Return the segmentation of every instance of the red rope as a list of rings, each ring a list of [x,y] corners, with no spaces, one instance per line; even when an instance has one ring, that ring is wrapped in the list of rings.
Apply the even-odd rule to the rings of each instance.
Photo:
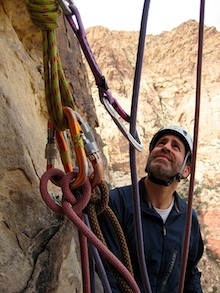
[[[199,33],[198,51],[197,68],[197,73],[196,96],[195,118],[194,131],[194,138],[192,158],[191,173],[190,184],[189,188],[188,203],[187,215],[185,233],[184,243],[184,247],[181,266],[181,270],[179,286],[178,293],[182,293],[184,288],[185,276],[187,264],[189,248],[190,237],[192,217],[192,206],[194,189],[195,175],[196,163],[196,159],[198,140],[199,123],[200,107],[201,85],[202,60],[203,44],[204,22],[205,0],[201,0],[200,9]]]
[[[80,220],[78,216],[74,211],[71,206],[68,202],[64,200],[62,203],[64,213],[68,216],[71,221],[78,227],[79,231],[85,235],[88,239],[98,250],[103,257],[120,272],[121,272],[123,276],[130,286],[134,293],[139,293],[140,291],[135,281],[128,270],[127,269],[115,255],[110,251],[108,249],[91,230],[86,226],[84,222]]]
[[[81,189],[81,197],[77,200],[69,189],[70,184],[68,184],[74,176],[74,172],[64,174],[64,172],[58,169],[49,169],[42,175],[40,183],[40,189],[42,197],[46,203],[52,210],[61,215],[65,215],[69,217],[69,218],[78,229],[81,241],[82,251],[83,272],[84,286],[84,293],[90,293],[90,281],[88,269],[89,268],[88,259],[87,239],[93,244],[104,258],[120,273],[129,285],[133,293],[141,293],[133,277],[128,270],[116,256],[102,243],[99,239],[88,227],[84,222],[82,214],[84,208],[88,201],[88,199],[83,198],[91,195],[91,186],[88,179],[82,186]],[[53,200],[50,195],[48,189],[48,181],[54,176],[59,177],[63,180],[62,187],[63,194],[62,201],[62,207],[57,205]],[[72,195],[72,197],[70,196],[70,191]]]

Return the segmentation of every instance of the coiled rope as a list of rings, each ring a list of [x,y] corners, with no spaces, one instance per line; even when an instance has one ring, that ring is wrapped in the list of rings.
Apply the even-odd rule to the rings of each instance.
[[[39,0],[25,0],[26,6],[31,18],[32,22],[37,26],[42,29],[43,45],[43,52],[44,74],[45,90],[47,106],[51,121],[54,126],[58,131],[62,131],[68,128],[64,113],[63,112],[63,106],[67,106],[73,109],[75,109],[73,98],[70,92],[62,67],[57,45],[55,30],[58,26],[58,19],[61,14],[61,11],[57,1]]]
[[[97,235],[100,240],[107,246],[105,239],[100,228],[99,222],[97,216],[102,213],[108,218],[114,230],[117,237],[124,264],[127,268],[133,277],[133,271],[129,252],[126,240],[123,231],[119,222],[117,218],[114,213],[108,205],[109,195],[104,181],[98,185],[100,192],[92,193],[90,202],[87,206],[86,211],[87,212],[92,231]],[[131,289],[124,280],[123,275],[115,270],[111,265],[110,267],[120,287],[123,292],[130,292]]]

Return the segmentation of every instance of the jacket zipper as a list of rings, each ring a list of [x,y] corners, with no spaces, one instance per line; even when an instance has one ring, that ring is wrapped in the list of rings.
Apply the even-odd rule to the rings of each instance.
[[[162,224],[163,222],[162,226],[162,230],[163,242],[163,247],[162,256],[161,263],[160,274],[158,275],[161,275],[163,264],[162,264],[164,257],[164,251],[165,247],[164,249],[165,243],[165,238],[167,233],[165,225],[162,220],[161,218]],[[159,285],[160,276],[158,279],[157,288],[156,292],[159,293],[162,291],[160,290],[159,289],[160,286]],[[163,285],[163,282],[162,283]]]
[[[164,224],[163,227],[163,236],[166,236],[166,228]]]
[[[168,271],[162,283],[162,288],[161,292],[163,292],[164,291],[168,280],[172,272],[176,261],[177,255],[177,249],[175,249],[172,256],[170,266]]]

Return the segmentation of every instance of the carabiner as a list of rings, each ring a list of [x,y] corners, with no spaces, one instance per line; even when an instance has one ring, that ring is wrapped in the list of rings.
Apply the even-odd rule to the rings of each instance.
[[[73,169],[72,165],[70,161],[70,157],[68,151],[68,150],[64,136],[63,132],[56,131],[53,125],[49,120],[48,122],[48,135],[47,142],[45,150],[45,157],[47,160],[47,170],[55,168],[55,161],[57,157],[57,145],[59,151],[62,163],[64,167],[65,172],[71,172]],[[62,178],[58,177],[59,176],[55,176],[50,179],[52,183],[60,187],[62,183]]]
[[[84,136],[83,138],[85,151],[87,156],[91,163],[93,167],[93,172],[91,176],[90,177],[91,184],[92,186],[92,190],[100,183],[103,177],[103,170],[101,160],[98,154],[99,150],[94,138],[94,137],[87,122],[84,122],[83,118],[82,117],[79,113],[75,112],[83,132]]]
[[[68,122],[68,124],[73,142],[77,160],[79,167],[79,173],[73,183],[71,183],[71,190],[76,189],[82,186],[85,182],[88,176],[88,164],[84,147],[83,140],[82,136],[83,136],[82,130],[78,122],[77,117],[73,109],[67,106],[63,107],[64,114],[66,115]]]
[[[51,122],[49,120],[48,123],[48,131],[47,142],[45,150],[45,157],[47,160],[47,169],[53,168],[55,164],[55,162],[57,155],[56,138],[56,132]]]
[[[136,149],[141,152],[143,149],[141,139],[138,132],[137,133],[137,138],[135,139],[126,128],[117,115],[115,114],[113,106],[110,104],[108,99],[106,98],[108,97],[104,97],[103,99],[103,103],[106,109],[112,118],[115,123],[123,134],[128,140],[132,146]]]
[[[99,154],[94,153],[94,154],[88,156],[89,159],[93,167],[93,171],[94,170],[91,176],[90,177],[92,190],[98,185],[99,185],[103,178],[103,169],[101,161],[98,155]]]
[[[63,11],[66,16],[69,16],[73,14],[71,8],[70,10],[70,5],[75,5],[74,2],[75,1],[69,0],[58,0],[58,2]]]

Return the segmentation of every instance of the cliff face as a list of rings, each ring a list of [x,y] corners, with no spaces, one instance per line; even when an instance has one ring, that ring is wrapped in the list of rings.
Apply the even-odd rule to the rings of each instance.
[[[42,56],[42,39],[41,30],[32,23],[22,0],[2,0],[0,4],[0,120],[0,150],[1,154],[0,167],[0,252],[0,287],[2,293],[21,292],[82,292],[82,284],[79,247],[77,230],[68,219],[58,216],[48,208],[41,198],[39,187],[39,181],[46,168],[44,154],[47,141],[47,128],[48,114],[45,99]],[[138,111],[138,129],[143,140],[144,150],[138,157],[138,174],[142,177],[148,152],[147,148],[150,138],[159,127],[165,124],[181,124],[193,132],[196,75],[198,23],[188,22],[169,32],[165,32],[157,36],[147,35],[146,49],[143,69]],[[195,196],[195,207],[200,216],[207,252],[202,261],[204,292],[213,292],[219,285],[219,272],[218,268],[220,235],[219,230],[219,188],[220,184],[219,161],[219,147],[220,131],[218,127],[219,121],[219,49],[220,33],[213,28],[205,28],[202,88],[202,98]],[[89,69],[87,73],[76,38],[63,18],[60,16],[57,32],[58,45],[64,71],[74,97],[77,110],[90,125],[98,142],[105,172],[105,179],[114,186],[130,183],[128,144],[107,114],[103,106],[99,101],[93,77]],[[119,32],[97,27],[88,30],[88,39],[97,61],[106,78],[111,91],[125,110],[129,113],[132,93],[132,88],[138,38],[138,32]],[[75,154],[71,150],[71,156],[75,165]],[[59,157],[56,166],[62,169]]]
[[[20,292],[82,292],[81,263],[79,251],[78,236],[77,230],[71,222],[62,217],[57,215],[48,208],[41,198],[39,187],[40,178],[46,170],[45,148],[47,141],[47,128],[48,114],[45,99],[43,72],[42,32],[33,24],[22,0],[14,1],[0,1],[0,105],[0,151],[1,155],[0,166],[0,258],[0,291],[5,293]],[[60,25],[57,31],[57,36],[63,68],[72,91],[77,110],[94,130],[97,124],[97,119],[91,93],[88,86],[88,80],[86,70],[82,60],[78,44],[73,34],[66,26],[64,20],[60,17]],[[58,156],[56,167],[63,169]],[[76,163],[74,151],[72,151],[73,167]]]
[[[164,32],[159,35],[148,35],[146,39],[145,52],[140,89],[137,122],[137,128],[143,141],[144,151],[137,154],[137,167],[139,177],[144,176],[144,170],[148,153],[148,145],[152,136],[161,126],[177,124],[189,130],[193,134],[196,93],[196,78],[198,43],[198,23],[194,21],[189,21],[168,32]],[[220,148],[220,131],[218,126],[220,118],[220,102],[219,71],[220,61],[219,57],[220,51],[220,33],[213,27],[205,27],[204,34],[202,72],[199,136],[197,154],[195,191],[194,196],[194,207],[198,213],[206,245],[203,272],[216,268],[216,274],[219,279],[220,239],[219,222],[220,216],[219,193],[220,179],[219,162]],[[132,32],[110,31],[106,28],[94,27],[87,30],[88,39],[100,68],[114,97],[118,100],[123,109],[130,113],[139,32]],[[118,130],[110,118],[106,117],[106,112],[100,102],[98,96],[92,73],[88,68],[89,78],[95,103],[100,126],[98,130],[105,144],[104,150],[110,166],[111,182],[113,186],[119,186],[130,183],[129,158],[128,142]],[[187,183],[183,183],[180,192],[184,198],[188,198]],[[214,276],[213,282],[209,279],[209,284],[215,287],[216,281]],[[215,261],[207,265],[207,259]]]

